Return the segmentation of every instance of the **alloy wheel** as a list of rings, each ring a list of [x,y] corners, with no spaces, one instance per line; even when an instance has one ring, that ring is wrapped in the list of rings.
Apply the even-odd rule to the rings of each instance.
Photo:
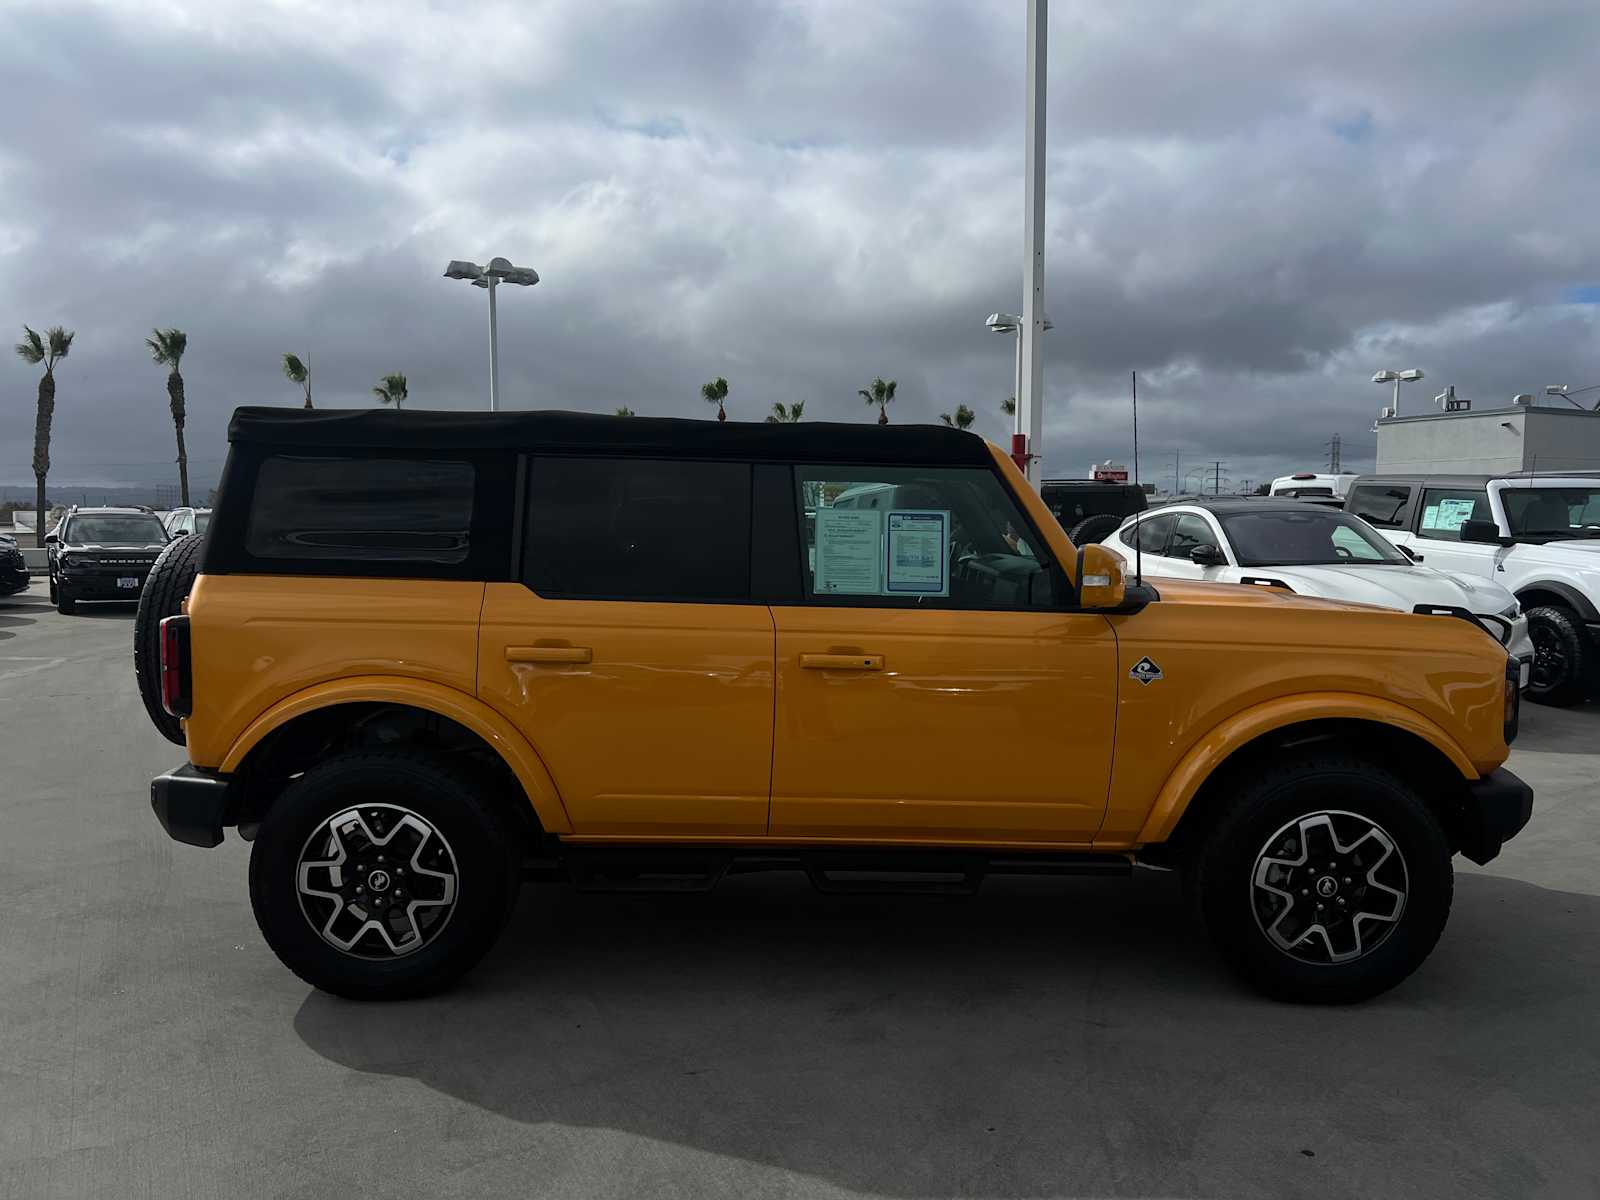
[[[1278,950],[1298,960],[1323,965],[1349,962],[1369,954],[1393,933],[1406,907],[1408,876],[1404,857],[1390,834],[1368,817],[1346,811],[1326,810],[1297,817],[1268,838],[1256,857],[1250,883],[1250,900],[1259,929]]]
[[[345,954],[367,959],[392,959],[412,954],[434,940],[450,920],[459,895],[457,859],[447,840],[429,821],[413,811],[393,804],[364,804],[341,811],[320,824],[303,845],[296,867],[298,897],[302,913],[321,939]]]

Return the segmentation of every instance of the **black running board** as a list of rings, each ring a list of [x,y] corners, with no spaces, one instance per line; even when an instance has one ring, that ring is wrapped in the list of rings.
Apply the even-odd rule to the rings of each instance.
[[[818,893],[854,895],[889,894],[968,895],[977,892],[988,875],[1073,875],[1128,876],[1133,868],[1131,856],[1122,854],[986,852],[982,851],[851,848],[740,849],[736,848],[577,847],[559,846],[554,857],[532,860],[525,866],[525,879],[567,881],[584,892],[709,892],[728,875],[780,870],[804,873]]]

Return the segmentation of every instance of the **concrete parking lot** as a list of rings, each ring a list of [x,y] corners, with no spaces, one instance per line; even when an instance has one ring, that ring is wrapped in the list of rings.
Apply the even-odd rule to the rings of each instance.
[[[1600,709],[1528,709],[1512,766],[1537,788],[1535,823],[1486,870],[1460,862],[1454,916],[1435,955],[1407,985],[1363,1007],[1327,1011],[1270,1004],[1241,989],[1214,962],[1166,874],[1119,881],[1001,882],[973,900],[821,897],[796,876],[738,878],[710,896],[604,897],[531,886],[498,950],[455,992],[426,1002],[361,1006],[313,992],[278,964],[257,933],[244,888],[248,847],[234,837],[212,852],[170,843],[148,810],[148,778],[182,758],[146,721],[130,672],[131,608],[58,617],[38,587],[0,609],[0,1197],[535,1195],[556,1197],[1589,1196],[1600,1194],[1600,882]]]

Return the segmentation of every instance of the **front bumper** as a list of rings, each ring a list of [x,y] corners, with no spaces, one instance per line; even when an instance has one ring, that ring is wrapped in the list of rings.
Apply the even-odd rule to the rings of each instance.
[[[1518,661],[1520,670],[1520,687],[1525,690],[1530,683],[1535,651],[1529,630],[1529,623],[1526,614],[1520,613],[1511,621],[1512,630],[1506,646],[1508,653]]]
[[[208,848],[214,847],[222,843],[224,826],[237,823],[235,790],[231,776],[202,770],[187,763],[151,780],[151,806],[158,820],[171,838],[182,843]]]
[[[1471,861],[1480,865],[1486,864],[1498,855],[1504,843],[1521,831],[1531,817],[1533,802],[1532,788],[1510,771],[1500,768],[1468,784],[1461,812],[1458,850]]]
[[[93,600],[121,600],[136,602],[139,598],[149,570],[148,566],[140,568],[130,568],[120,573],[58,571],[57,580],[58,589],[67,591],[74,599]],[[119,586],[119,580],[128,578],[137,580],[136,586],[128,587]]]

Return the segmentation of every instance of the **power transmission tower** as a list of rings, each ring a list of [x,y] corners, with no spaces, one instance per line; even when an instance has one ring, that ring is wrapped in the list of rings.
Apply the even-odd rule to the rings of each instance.
[[[1333,474],[1341,474],[1341,436],[1335,433],[1327,444],[1329,459],[1329,472]]]

